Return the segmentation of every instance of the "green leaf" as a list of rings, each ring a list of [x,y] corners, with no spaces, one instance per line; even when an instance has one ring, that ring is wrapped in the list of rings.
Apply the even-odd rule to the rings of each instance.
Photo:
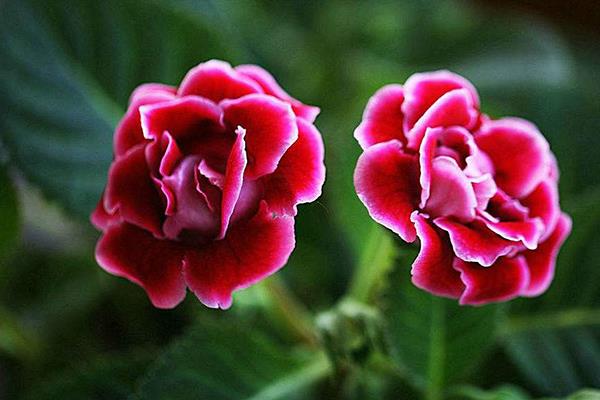
[[[0,164],[0,261],[9,252],[10,252],[18,240],[20,220],[19,208],[17,202],[17,197],[14,186],[5,169]]]
[[[459,387],[452,390],[451,400],[531,400],[532,398],[521,389],[512,385],[509,385],[490,390],[485,390],[470,386]],[[583,389],[562,399],[565,400],[596,400],[600,399],[600,391],[591,389]],[[557,399],[550,399],[546,398],[545,400],[559,400]]]
[[[257,323],[228,317],[216,319],[202,319],[180,340],[173,345],[153,366],[147,375],[140,382],[136,398],[142,400],[175,399],[181,400],[190,399],[251,399],[256,400],[295,399],[313,399],[315,384],[320,381],[329,374],[329,363],[324,354],[310,352],[300,349],[294,351],[261,331]]]
[[[517,387],[508,385],[490,390],[485,390],[470,386],[459,387],[452,390],[451,400],[531,400],[530,396],[526,394],[523,390]]]
[[[389,286],[386,290],[382,302],[396,361],[416,386],[427,392],[430,399],[440,399],[444,389],[451,383],[458,381],[474,369],[490,349],[495,339],[495,329],[503,317],[503,307],[496,305],[477,307],[459,306],[456,300],[439,298],[417,288],[410,281],[410,266],[415,256],[414,251],[404,250],[395,272],[389,277]]]
[[[98,200],[104,185],[112,151],[112,132],[125,107],[129,93],[140,83],[150,81],[176,84],[189,68],[204,60],[215,57],[232,59],[234,43],[223,44],[226,31],[218,21],[221,15],[211,12],[210,2],[198,12],[187,12],[169,2],[160,0],[140,2],[111,0],[99,2],[88,0],[73,2],[66,0],[47,2],[39,0],[4,1],[0,7],[0,138],[7,148],[10,158],[30,181],[41,187],[45,194],[76,215],[86,219]],[[161,21],[151,24],[152,29],[148,29],[148,21]]]

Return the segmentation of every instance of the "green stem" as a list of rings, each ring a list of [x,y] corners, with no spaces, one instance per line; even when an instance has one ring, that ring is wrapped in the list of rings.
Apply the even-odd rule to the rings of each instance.
[[[371,298],[375,287],[381,282],[381,278],[386,275],[393,265],[395,250],[394,244],[390,234],[384,229],[378,226],[374,226],[367,238],[368,241],[360,259],[352,280],[349,291],[349,296],[358,301],[363,302],[368,302]]]
[[[594,309],[571,309],[568,310],[542,314],[521,316],[514,316],[510,317],[501,332],[502,337],[527,331],[537,330],[552,329],[579,326],[600,325],[600,310]]]
[[[271,306],[275,318],[282,323],[285,327],[295,338],[312,346],[317,346],[318,340],[311,313],[287,287],[283,281],[277,276],[271,276],[263,282],[262,286]]]
[[[433,303],[432,312],[432,320],[430,336],[430,356],[428,364],[428,379],[425,396],[426,400],[440,400],[443,398],[444,376],[444,369],[446,353],[445,344],[445,312],[443,300],[435,297],[431,299]]]

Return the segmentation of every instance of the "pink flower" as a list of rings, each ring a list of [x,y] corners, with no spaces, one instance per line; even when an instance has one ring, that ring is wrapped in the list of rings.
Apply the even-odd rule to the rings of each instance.
[[[206,306],[227,308],[232,304],[232,291],[247,287],[280,269],[286,262],[294,247],[294,218],[297,204],[313,201],[320,196],[325,174],[322,139],[313,122],[319,112],[318,108],[302,104],[282,90],[271,75],[260,67],[248,65],[233,68],[225,62],[214,60],[198,65],[187,74],[178,88],[159,84],[143,84],[133,92],[128,110],[116,129],[114,140],[115,159],[110,168],[107,185],[101,200],[91,218],[94,225],[103,232],[96,249],[96,260],[107,271],[142,285],[155,307],[172,308],[184,299],[188,286]]]
[[[553,277],[556,258],[559,248],[570,232],[572,220],[560,211],[557,192],[558,171],[554,157],[546,140],[534,125],[524,120],[513,118],[493,120],[480,112],[478,94],[472,84],[465,79],[446,70],[412,75],[404,86],[388,85],[379,90],[369,101],[355,136],[364,151],[358,161],[354,177],[357,193],[373,219],[395,232],[405,241],[412,242],[418,237],[421,244],[420,252],[412,267],[412,280],[415,285],[434,294],[459,299],[461,304],[476,305],[507,300],[520,296],[537,296],[547,289]]]

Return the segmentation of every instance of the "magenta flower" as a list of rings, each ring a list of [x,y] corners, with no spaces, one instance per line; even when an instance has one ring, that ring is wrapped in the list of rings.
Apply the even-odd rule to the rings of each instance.
[[[520,296],[535,296],[545,292],[553,278],[555,261],[559,248],[570,232],[572,220],[560,211],[557,191],[558,171],[555,159],[546,140],[532,123],[516,118],[491,119],[480,112],[478,95],[474,87],[465,79],[446,70],[412,75],[404,86],[388,85],[378,91],[369,101],[355,136],[364,151],[358,161],[354,177],[357,192],[373,219],[395,232],[405,241],[412,242],[418,237],[421,244],[420,252],[412,267],[412,280],[415,285],[436,295],[460,299],[460,303],[475,305],[507,300]]]
[[[214,60],[198,65],[187,74],[178,88],[157,84],[143,84],[133,92],[128,110],[116,130],[114,138],[114,161],[110,167],[107,186],[101,200],[91,218],[94,225],[103,232],[96,249],[97,262],[108,272],[128,279],[143,287],[154,305],[161,308],[172,308],[184,299],[188,286],[206,306],[228,308],[231,304],[233,291],[247,287],[280,269],[286,262],[295,245],[294,222],[297,204],[312,201],[319,197],[325,174],[322,138],[313,123],[320,109],[299,102],[282,90],[271,75],[260,67],[248,65],[233,68],[227,63]]]

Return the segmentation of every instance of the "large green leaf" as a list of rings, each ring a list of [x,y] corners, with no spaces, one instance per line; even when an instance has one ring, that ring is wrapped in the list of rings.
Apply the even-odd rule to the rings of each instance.
[[[439,298],[417,288],[410,281],[410,265],[415,255],[414,251],[405,250],[395,271],[390,277],[383,301],[384,309],[396,361],[411,379],[415,385],[430,393],[431,398],[438,398],[443,390],[451,383],[459,381],[475,368],[489,350],[495,339],[495,329],[502,320],[503,312],[501,306],[491,305],[480,307],[471,307],[459,306],[455,300]]]
[[[191,66],[206,59],[216,57],[232,59],[235,43],[224,45],[226,28],[217,22],[220,17],[207,2],[202,8],[158,0],[143,2],[109,0],[100,2],[88,0],[74,2],[65,0],[59,1],[24,0],[1,2],[0,11],[0,137],[8,149],[11,160],[23,171],[28,179],[41,187],[46,194],[80,217],[87,217],[100,196],[111,157],[112,132],[126,105],[128,95],[135,86],[146,81],[177,83]]]
[[[473,387],[463,387],[454,391],[454,395],[450,397],[453,400],[529,400],[533,399],[521,389],[513,386],[505,386],[490,390],[484,390]],[[600,399],[600,391],[591,389],[583,389],[566,397],[562,400],[596,400]],[[548,398],[544,400],[554,400]]]
[[[275,338],[264,333],[256,322],[226,317],[218,319],[202,319],[180,340],[176,343],[156,362],[147,375],[141,380],[136,398],[140,400],[185,399],[236,399],[271,400],[282,399],[314,399],[315,384],[327,376],[330,366],[324,354],[305,351],[301,349],[293,350],[279,342]]]

